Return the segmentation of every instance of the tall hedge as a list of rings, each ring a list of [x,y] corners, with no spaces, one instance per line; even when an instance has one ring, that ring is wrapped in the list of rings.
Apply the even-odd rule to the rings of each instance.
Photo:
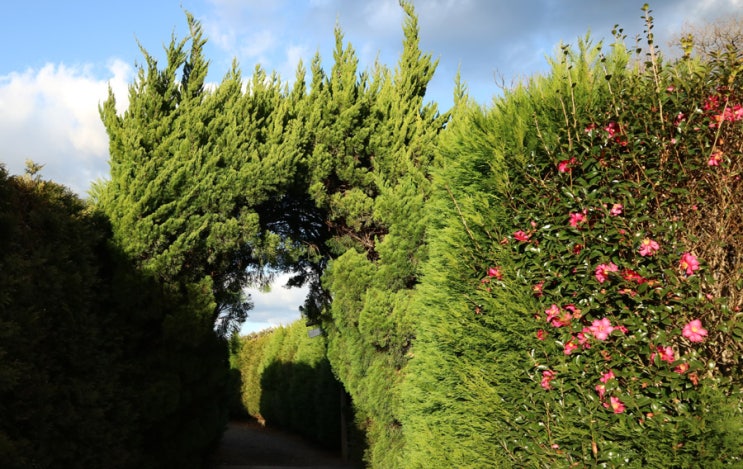
[[[0,233],[4,248],[0,254],[0,290],[2,333],[0,374],[0,459],[4,467],[199,467],[220,436],[226,419],[221,392],[227,371],[227,357],[224,342],[211,333],[195,343],[193,324],[172,322],[188,308],[183,298],[164,293],[161,285],[141,273],[113,242],[108,221],[64,187],[31,175],[9,178],[3,169],[0,179]],[[189,337],[190,347],[178,346],[183,337]]]
[[[646,10],[648,47],[636,58],[627,53],[620,35],[609,53],[587,41],[560,50],[550,73],[509,91],[486,110],[461,100],[441,144],[442,169],[435,174],[435,196],[430,206],[438,215],[418,304],[421,312],[402,398],[408,402],[403,423],[409,467],[706,467],[739,466],[742,457],[739,355],[741,327],[737,312],[740,308],[741,120],[739,56],[730,51],[704,63],[687,56],[675,62],[663,61],[652,40],[652,19]]]

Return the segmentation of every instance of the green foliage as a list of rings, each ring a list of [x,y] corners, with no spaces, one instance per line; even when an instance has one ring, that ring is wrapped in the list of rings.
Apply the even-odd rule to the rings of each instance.
[[[118,376],[109,375],[109,366],[117,361],[119,351],[115,337],[108,330],[116,325],[115,317],[101,312],[99,290],[108,288],[100,276],[102,251],[105,251],[106,225],[101,219],[88,213],[83,203],[62,186],[47,182],[30,173],[25,177],[8,178],[4,168],[0,168],[0,240],[3,246],[0,256],[0,335],[0,464],[4,467],[49,467],[61,465],[76,467],[105,465],[109,454],[117,460],[116,467],[125,467],[131,463],[128,428],[131,423],[110,404],[118,398]]]
[[[242,401],[249,414],[264,424],[288,429],[330,448],[338,448],[340,444],[340,398],[342,387],[333,374],[325,354],[326,342],[324,337],[309,338],[306,327],[302,321],[297,321],[288,326],[240,338],[241,344],[235,363],[243,376]]]
[[[426,314],[419,323],[403,396],[407,406],[403,423],[409,467],[430,467],[431,456],[442,467],[583,467],[714,467],[739,465],[741,458],[739,374],[737,328],[739,258],[740,170],[740,110],[736,60],[663,63],[651,42],[645,61],[631,67],[620,36],[607,57],[583,40],[576,51],[563,46],[550,74],[508,92],[487,111],[461,100],[441,144],[442,169],[436,173],[436,194],[429,207],[438,214],[419,301]]]
[[[223,431],[226,420],[224,395],[227,367],[225,343],[212,332],[210,314],[205,321],[192,311],[204,311],[207,305],[192,304],[193,292],[176,295],[164,292],[161,285],[137,271],[112,242],[110,227],[104,217],[84,204],[66,188],[30,175],[9,179],[3,170],[0,186],[0,234],[4,248],[0,256],[0,287],[2,336],[0,374],[0,461],[4,467],[199,467]]]

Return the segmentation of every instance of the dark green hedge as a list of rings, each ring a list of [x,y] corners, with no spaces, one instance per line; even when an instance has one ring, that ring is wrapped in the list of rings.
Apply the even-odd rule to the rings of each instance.
[[[60,185],[29,177],[10,177],[0,168],[0,381],[0,466],[9,468],[46,467],[199,467],[225,427],[224,395],[227,381],[227,350],[223,340],[214,335],[210,323],[193,319],[202,305],[190,303],[187,294],[165,293],[157,283],[139,274],[111,243],[108,222],[90,210],[79,198]]]

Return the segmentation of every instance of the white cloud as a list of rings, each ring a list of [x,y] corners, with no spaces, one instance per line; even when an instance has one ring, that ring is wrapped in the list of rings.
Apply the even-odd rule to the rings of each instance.
[[[98,111],[98,106],[106,98],[109,83],[119,99],[118,108],[122,111],[126,105],[126,92],[132,69],[121,61],[112,61],[107,68],[107,77],[103,79],[96,77],[92,66],[68,66],[64,64],[48,64],[37,70],[31,69],[0,76],[0,139],[3,143],[0,158],[12,174],[22,174],[27,158],[44,165],[42,176],[66,185],[81,195],[85,193],[93,179],[104,177],[108,174],[108,139]]]
[[[290,274],[281,274],[272,283],[270,292],[262,292],[257,289],[250,289],[246,290],[250,295],[255,307],[248,314],[248,318],[241,328],[241,333],[246,334],[264,329],[292,323],[300,318],[299,306],[303,304],[307,294],[307,288],[285,288],[284,286],[290,277]]]

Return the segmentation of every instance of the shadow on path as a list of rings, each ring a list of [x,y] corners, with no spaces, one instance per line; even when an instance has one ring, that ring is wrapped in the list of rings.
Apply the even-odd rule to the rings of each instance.
[[[276,429],[265,428],[253,421],[234,421],[229,423],[228,428],[224,434],[218,450],[214,454],[211,467],[215,469],[266,469],[295,468],[336,469],[358,469],[359,467],[349,463],[344,463],[339,453],[318,449],[302,438]]]

